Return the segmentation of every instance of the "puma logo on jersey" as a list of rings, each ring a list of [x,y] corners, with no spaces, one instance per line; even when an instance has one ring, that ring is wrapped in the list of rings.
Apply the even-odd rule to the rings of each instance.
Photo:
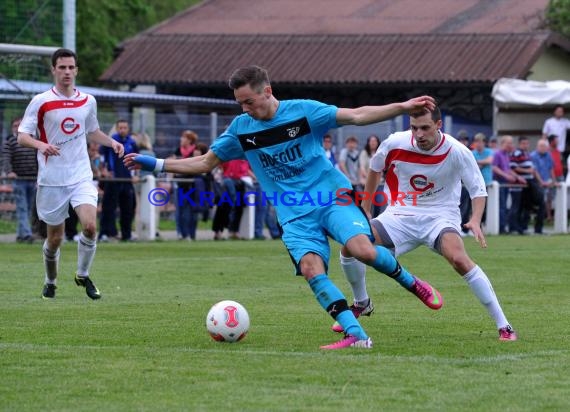
[[[255,136],[251,139],[248,138],[247,137],[246,142],[250,143],[255,146],[257,146],[257,144],[255,142],[256,136]]]

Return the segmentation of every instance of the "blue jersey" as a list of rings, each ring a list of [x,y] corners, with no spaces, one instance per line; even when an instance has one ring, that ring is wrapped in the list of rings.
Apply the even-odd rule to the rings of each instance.
[[[246,158],[263,189],[265,198],[274,205],[281,224],[309,213],[316,208],[332,204],[335,200],[338,189],[351,189],[351,184],[344,174],[335,168],[327,158],[322,143],[323,137],[329,129],[339,127],[336,121],[337,107],[310,100],[285,100],[280,102],[274,117],[270,120],[257,120],[246,114],[236,117],[225,132],[213,143],[211,150],[223,161]]]

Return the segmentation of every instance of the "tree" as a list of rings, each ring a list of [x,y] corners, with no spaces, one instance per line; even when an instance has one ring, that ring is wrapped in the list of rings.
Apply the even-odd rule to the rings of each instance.
[[[131,0],[127,2],[118,2],[114,0],[78,0],[77,9],[77,48],[80,59],[80,83],[87,85],[96,85],[98,78],[113,61],[115,48],[123,41],[139,33],[200,1],[198,0]]]
[[[139,33],[185,9],[199,2],[199,0],[131,0],[127,1],[105,0],[76,0],[76,46],[79,57],[79,83],[86,85],[98,85],[98,78],[113,61],[115,48],[123,41]],[[63,40],[63,0],[1,0],[0,5],[0,42],[9,43],[61,47]],[[26,62],[19,63],[7,56],[0,56],[0,74],[13,78],[50,81],[51,77],[46,63],[38,64],[32,76],[23,70]],[[40,78],[40,71],[47,79]]]
[[[547,24],[550,29],[566,36],[570,37],[570,0],[550,0],[549,4],[547,8],[546,13]]]

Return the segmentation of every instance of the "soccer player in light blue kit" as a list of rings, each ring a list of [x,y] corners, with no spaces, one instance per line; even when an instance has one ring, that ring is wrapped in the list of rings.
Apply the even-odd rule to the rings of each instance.
[[[418,97],[405,102],[378,106],[365,106],[354,109],[339,108],[310,100],[277,100],[273,95],[267,71],[257,65],[237,69],[230,77],[229,84],[237,101],[245,113],[236,117],[224,133],[219,136],[205,155],[183,159],[158,159],[148,156],[133,154],[125,156],[125,164],[132,169],[189,174],[198,174],[210,171],[223,161],[247,158],[268,200],[272,201],[283,229],[283,241],[296,265],[297,273],[304,276],[319,303],[344,329],[346,335],[340,341],[320,347],[324,349],[340,349],[349,347],[372,348],[372,342],[356,318],[342,293],[326,275],[330,253],[327,235],[349,248],[352,256],[391,277],[433,309],[440,309],[442,302],[441,294],[426,282],[420,280],[402,268],[386,248],[373,245],[371,230],[366,216],[355,203],[338,198],[339,193],[345,199],[351,185],[347,178],[329,162],[322,146],[322,138],[329,129],[345,125],[364,125],[374,123],[421,108],[433,109],[436,102],[429,96]]]

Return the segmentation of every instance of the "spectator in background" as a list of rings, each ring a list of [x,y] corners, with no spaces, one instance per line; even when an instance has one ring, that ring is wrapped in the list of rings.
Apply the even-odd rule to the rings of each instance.
[[[513,137],[509,135],[504,135],[499,138],[499,149],[494,153],[493,160],[493,179],[500,183],[499,194],[499,233],[502,234],[508,233],[506,229],[508,222],[508,217],[509,211],[507,207],[507,201],[511,190],[505,185],[518,183],[519,184],[526,183],[525,180],[513,171],[510,166],[510,156],[514,149]]]
[[[192,215],[190,202],[181,200],[178,195],[187,193],[193,184],[189,181],[177,181],[174,186],[176,203],[175,219],[178,238],[180,240],[190,239],[189,225],[191,224],[191,219],[190,215]],[[182,132],[179,141],[179,146],[174,153],[173,157],[177,159],[182,159],[192,157],[194,151],[198,140],[198,134],[191,130],[186,130]],[[191,176],[176,174],[174,176],[175,179],[188,179],[192,178]]]
[[[564,170],[562,160],[562,155],[558,148],[558,137],[555,135],[549,135],[548,137],[549,149],[553,163],[553,167],[554,171],[555,179],[556,182],[560,182],[564,181]]]
[[[157,156],[165,158],[170,156],[175,149],[176,145],[174,142],[174,138],[170,140],[165,133],[159,130],[156,135],[153,150]]]
[[[102,163],[100,153],[100,145],[95,142],[88,142],[88,155],[91,163],[91,167],[93,174],[94,184],[98,184],[98,179],[100,178],[101,174]]]
[[[497,151],[498,149],[498,147],[497,138],[493,136],[493,137],[490,138],[488,145],[489,149],[491,149],[493,153]]]
[[[325,151],[326,155],[326,156],[331,162],[333,166],[336,166],[337,164],[336,156],[335,155],[333,145],[333,140],[331,135],[330,134],[326,134],[323,138],[323,147]]]
[[[267,198],[263,198],[261,187],[256,180],[255,186],[257,201],[256,199],[255,219],[254,238],[258,240],[265,240],[266,238],[263,232],[264,224],[268,229],[272,239],[281,239],[281,231],[277,219],[275,210],[273,206]]]
[[[493,151],[489,148],[485,146],[486,136],[482,133],[477,133],[474,137],[473,141],[474,148],[472,152],[483,177],[486,186],[491,185],[493,178],[492,170],[493,158]],[[486,204],[481,221],[484,222],[486,221]]]
[[[360,152],[358,148],[358,139],[354,136],[349,136],[345,142],[345,146],[341,151],[339,157],[339,168],[347,177],[352,185],[352,189],[356,191],[362,191],[363,187],[360,182],[360,165],[359,158]]]
[[[138,153],[151,156],[155,156],[155,152],[154,152],[152,143],[150,137],[145,133],[139,133],[137,134],[133,133],[132,136],[136,144],[139,151]],[[148,175],[153,175],[153,172],[141,171],[139,175],[140,179]]]
[[[32,229],[31,222],[36,196],[36,183],[38,170],[37,157],[37,150],[19,145],[17,139],[21,118],[19,117],[12,120],[11,125],[11,134],[7,136],[3,144],[2,149],[1,163],[3,170],[1,174],[5,174],[7,178],[12,179],[12,185],[16,206],[17,228],[16,241],[31,243],[34,241],[34,235]]]
[[[551,223],[552,219],[552,206],[556,188],[556,180],[554,170],[554,164],[549,149],[549,143],[544,139],[540,139],[537,144],[536,150],[531,153],[530,157],[536,172],[535,176],[539,185],[544,190],[544,197],[546,220]]]
[[[464,128],[457,133],[457,140],[465,146],[469,148],[470,148],[470,138],[468,133]]]
[[[486,185],[489,186],[493,179],[492,173],[493,155],[493,151],[485,145],[486,141],[486,136],[482,133],[477,133],[474,137],[474,148],[472,151],[480,170],[482,174]]]
[[[120,214],[119,220],[122,241],[132,241],[132,225],[135,215],[135,207],[136,203],[135,192],[133,184],[133,177],[128,169],[124,165],[112,148],[102,146],[100,152],[103,157],[104,165],[112,178],[121,179],[120,181],[109,181],[105,182],[100,223],[101,231],[98,238],[102,241],[106,241],[111,237],[116,237],[117,233],[116,224],[116,211],[118,205]],[[138,148],[134,139],[130,133],[129,123],[123,119],[119,119],[115,125],[117,133],[112,134],[111,138],[123,146],[125,154],[132,153],[138,153]]]
[[[243,198],[243,194],[246,190],[246,183],[250,179],[256,180],[250,168],[249,163],[245,160],[237,159],[225,162],[221,164],[223,176],[222,179],[223,184],[221,198],[217,203],[216,211],[213,220],[212,229],[214,232],[214,240],[223,240],[222,234],[225,228],[228,228],[230,233],[230,239],[235,240],[240,239],[239,234],[239,228],[244,206]],[[252,190],[253,186],[247,189]]]
[[[360,175],[360,183],[363,188],[365,187],[370,165],[370,160],[374,155],[380,145],[380,140],[378,136],[374,135],[370,135],[367,139],[364,149],[360,153],[359,157]],[[372,216],[377,216],[385,210],[387,204],[383,195],[384,185],[383,173],[379,184],[376,190],[375,201],[371,203],[371,211]]]
[[[150,136],[143,132],[144,133],[132,133],[132,136],[136,144],[140,154],[152,156],[157,156],[155,154]],[[140,207],[137,207],[135,213],[136,216],[135,221],[136,231],[139,232],[143,230],[143,223],[140,217]],[[158,230],[158,226],[160,221],[160,209],[157,205],[153,210],[156,216],[157,228],[155,236],[160,239],[160,234]],[[152,175],[152,176],[156,177],[157,173],[140,170],[138,178],[142,181],[148,176]],[[138,183],[135,187],[135,199],[140,199],[141,191],[141,185]]]
[[[528,138],[520,135],[518,148],[510,155],[510,164],[514,172],[524,178],[526,185],[521,188],[511,188],[511,212],[509,220],[510,230],[512,234],[515,230],[521,235],[526,233],[530,219],[530,215],[536,205],[537,209],[534,228],[534,234],[542,234],[544,218],[544,194],[536,179],[536,171],[532,162],[529,151],[530,143]]]
[[[563,156],[563,161],[565,161],[568,156],[567,137],[567,130],[570,129],[570,120],[564,117],[564,108],[561,104],[554,107],[553,116],[547,119],[544,123],[542,131],[542,136],[545,140],[550,135],[558,136],[557,149]]]
[[[178,185],[177,196],[178,201],[176,206],[179,217],[180,239],[194,241],[196,237],[197,226],[201,215],[209,206],[201,197],[201,194],[207,191],[210,185],[210,177],[209,173],[194,175],[177,175],[177,176],[194,179],[191,181],[182,183],[182,186]],[[209,150],[207,144],[197,142],[192,153],[192,157],[200,156],[204,154]]]

